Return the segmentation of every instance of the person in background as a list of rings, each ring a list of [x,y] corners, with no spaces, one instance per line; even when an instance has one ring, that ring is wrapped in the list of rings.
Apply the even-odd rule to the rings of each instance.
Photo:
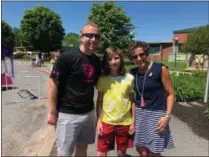
[[[39,66],[39,60],[40,62],[38,52],[35,52],[35,61],[36,59],[35,65],[38,66]]]
[[[204,55],[201,55],[200,60],[200,68],[203,69],[204,65]]]
[[[41,67],[41,64],[42,54],[39,50],[38,55],[38,66]]]
[[[72,156],[74,152],[74,156],[87,156],[87,150],[88,144],[92,144],[95,142],[96,124],[96,116],[94,108],[94,104],[93,100],[94,94],[94,88],[101,73],[101,67],[99,58],[93,53],[98,47],[100,40],[100,31],[99,26],[93,23],[88,23],[90,24],[85,25],[81,31],[80,40],[81,40],[81,44],[79,48],[69,48],[64,51],[57,59],[54,65],[50,76],[48,89],[49,91],[49,95],[48,102],[49,100],[48,124],[56,125],[56,140],[57,156]]]
[[[41,58],[41,63],[39,64],[44,65],[45,55],[46,54],[42,53]]]
[[[196,69],[199,69],[199,60],[198,56],[195,57]]]
[[[35,55],[32,51],[31,56],[31,63],[33,69],[35,67],[36,57],[35,59]]]
[[[117,150],[118,156],[125,156],[127,148],[133,148],[132,134],[134,133],[135,109],[135,104],[133,104],[133,76],[125,72],[124,62],[121,53],[119,49],[110,47],[106,49],[103,60],[103,70],[104,74],[99,78],[97,86],[98,91],[97,108],[98,121],[97,124],[98,141],[97,148],[97,156],[107,156],[108,151],[114,150],[115,140],[117,144]]]
[[[131,69],[131,73],[134,77],[135,102],[136,106],[136,112],[134,144],[138,153],[142,156],[160,156],[164,149],[169,149],[174,148],[174,144],[172,139],[171,132],[169,126],[169,122],[170,120],[175,98],[174,95],[174,91],[170,74],[166,66],[160,63],[153,62],[148,60],[149,51],[149,47],[147,43],[139,41],[140,42],[134,42],[130,45],[129,50],[131,57],[132,62],[136,64],[136,68]]]

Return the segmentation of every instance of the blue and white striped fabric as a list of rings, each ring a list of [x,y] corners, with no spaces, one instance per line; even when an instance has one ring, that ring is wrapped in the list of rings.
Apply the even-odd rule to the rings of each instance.
[[[161,110],[156,110],[144,109],[137,107],[136,108],[136,124],[134,140],[134,145],[137,146],[144,146],[154,153],[162,153],[164,150],[164,148],[169,149],[170,149],[174,148],[174,144],[172,138],[169,127],[162,133],[158,133],[156,130],[158,122],[159,121],[161,117],[165,115],[165,111]]]

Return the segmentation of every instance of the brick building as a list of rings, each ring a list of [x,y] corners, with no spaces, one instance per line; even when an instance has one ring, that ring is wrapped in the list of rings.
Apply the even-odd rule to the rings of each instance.
[[[174,56],[175,46],[176,46],[176,50],[177,54],[179,53],[183,44],[187,42],[188,38],[188,34],[198,28],[203,27],[201,26],[199,27],[195,27],[186,29],[178,30],[173,31],[173,36],[171,40],[172,41],[164,42],[148,42],[148,43],[150,47],[150,53],[149,58],[155,61],[160,60],[162,60],[169,61],[173,54]],[[178,39],[177,44],[174,43],[173,39],[174,39],[176,38]],[[185,59],[186,56],[182,58]]]
[[[148,43],[150,47],[149,55],[149,59],[153,60],[154,61],[161,60],[165,60],[167,61],[169,56],[169,52],[170,53],[172,52],[172,48],[173,42],[171,41],[167,41],[169,42],[148,42]]]

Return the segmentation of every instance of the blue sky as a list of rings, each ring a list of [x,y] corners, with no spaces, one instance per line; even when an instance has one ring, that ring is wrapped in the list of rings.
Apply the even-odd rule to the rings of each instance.
[[[135,40],[154,41],[172,41],[172,35],[174,30],[183,29],[209,24],[209,2],[170,2],[124,2],[120,2],[116,2],[116,4],[124,9],[126,13],[126,15],[131,17],[131,23],[138,27],[133,31],[136,33]],[[93,3],[96,2],[69,2],[65,1],[59,2],[54,1],[50,2],[40,2],[42,1],[31,2],[27,1],[23,2],[16,2],[2,1],[2,19],[9,23],[13,27],[19,27],[25,10],[32,8],[38,5],[43,5],[51,9],[60,15],[63,22],[63,26],[66,33],[71,32],[79,33],[84,24],[86,24],[89,13]]]

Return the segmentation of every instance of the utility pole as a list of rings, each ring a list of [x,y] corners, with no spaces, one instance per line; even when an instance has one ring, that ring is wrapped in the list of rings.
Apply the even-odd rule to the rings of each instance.
[[[175,52],[174,61],[174,65],[176,68],[176,60],[177,56],[178,42],[179,38],[178,37],[174,37],[173,39],[174,45],[174,54]]]
[[[208,67],[207,67],[207,79],[206,79],[206,87],[205,87],[204,103],[207,103],[208,102],[208,94],[209,94],[208,91],[209,90],[209,58],[208,58]],[[208,49],[208,53],[207,54],[209,54],[209,49]],[[208,56],[209,57],[209,56]]]

